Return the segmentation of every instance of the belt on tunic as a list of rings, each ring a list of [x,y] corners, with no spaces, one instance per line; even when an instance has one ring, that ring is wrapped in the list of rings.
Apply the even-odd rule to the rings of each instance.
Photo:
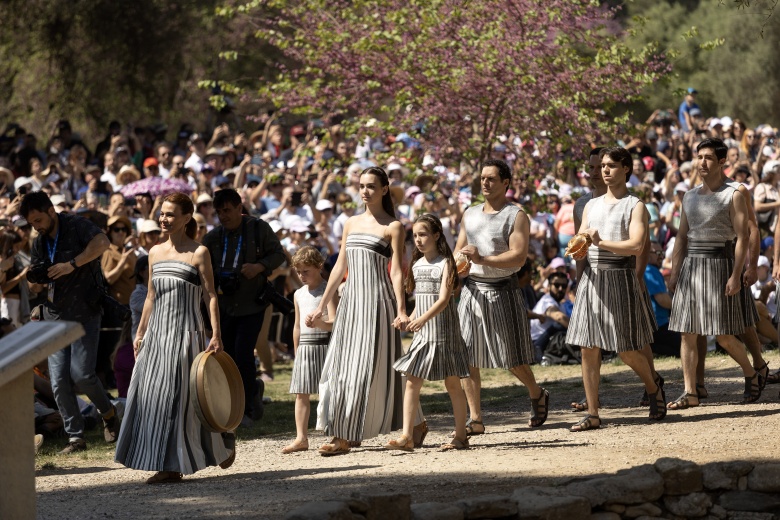
[[[715,259],[719,258],[726,259],[734,259],[735,241],[716,242],[710,241],[701,241],[689,240],[687,248],[687,257],[696,258],[706,258]]]
[[[331,334],[328,332],[323,332],[321,333],[301,333],[299,339],[299,347],[305,345],[326,345],[329,343]]]
[[[512,290],[519,289],[519,282],[516,276],[513,275],[509,277],[499,278],[484,278],[473,276],[469,276],[464,280],[464,284],[474,287],[481,290],[488,290],[499,291],[504,290],[508,291]]]
[[[609,269],[626,269],[630,268],[632,269],[636,267],[636,256],[607,255],[601,256],[589,256],[588,261],[590,268]]]

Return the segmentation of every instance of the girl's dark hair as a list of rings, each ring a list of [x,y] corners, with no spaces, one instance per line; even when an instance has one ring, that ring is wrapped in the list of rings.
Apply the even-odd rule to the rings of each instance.
[[[176,205],[180,207],[182,214],[186,215],[188,214],[192,216],[195,212],[193,203],[190,197],[181,193],[174,193],[167,196],[163,200],[163,202],[168,202]],[[193,240],[197,235],[197,221],[192,217],[187,224],[185,230],[186,235]]]
[[[370,167],[363,170],[360,175],[361,176],[368,174],[376,176],[379,180],[382,187],[389,186],[389,181],[388,176],[384,169],[377,167]],[[396,217],[395,208],[390,193],[390,189],[384,194],[382,200],[382,206],[384,211],[391,217]]]
[[[436,242],[437,252],[447,260],[448,276],[444,283],[453,290],[457,289],[458,283],[457,269],[452,250],[446,240],[440,219],[436,215],[429,213],[420,215],[416,218],[413,224],[423,223],[427,225],[432,234],[438,233],[439,237]],[[424,255],[416,246],[413,251],[412,256],[405,283],[405,289],[408,294],[412,294],[415,289],[415,282],[413,272],[413,265]]]
[[[0,255],[3,259],[8,258],[14,255],[13,248],[14,245],[22,241],[22,238],[16,233],[8,231],[0,232]]]

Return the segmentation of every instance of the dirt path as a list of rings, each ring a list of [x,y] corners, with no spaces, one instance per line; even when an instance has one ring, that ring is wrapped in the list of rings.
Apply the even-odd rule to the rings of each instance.
[[[776,435],[780,428],[779,386],[769,386],[758,404],[738,405],[744,383],[734,363],[720,356],[708,361],[707,385],[711,396],[700,407],[682,412],[670,412],[665,422],[648,423],[646,410],[634,407],[641,393],[641,385],[626,366],[605,366],[602,390],[604,428],[574,435],[567,430],[581,415],[569,412],[569,402],[580,399],[579,367],[536,367],[537,378],[551,391],[552,411],[546,425],[539,430],[526,427],[530,408],[526,391],[504,379],[490,383],[485,395],[486,435],[473,437],[471,451],[442,453],[436,450],[451,429],[451,418],[444,414],[428,415],[430,429],[425,448],[410,454],[385,452],[380,447],[389,437],[372,438],[348,455],[324,459],[315,450],[286,456],[279,451],[291,438],[278,436],[240,442],[237,462],[227,471],[211,468],[186,479],[183,484],[152,487],[142,483],[150,473],[129,470],[104,458],[58,463],[56,468],[37,471],[38,518],[278,518],[304,502],[346,496],[353,492],[409,492],[415,502],[456,500],[468,495],[504,493],[526,484],[550,484],[652,462],[663,456],[680,457],[700,463],[729,460],[780,460]],[[679,362],[670,360],[659,363],[659,370],[666,377],[669,401],[683,390]],[[311,439],[312,448],[326,440],[316,433]],[[774,367],[780,366],[776,353],[768,357]]]

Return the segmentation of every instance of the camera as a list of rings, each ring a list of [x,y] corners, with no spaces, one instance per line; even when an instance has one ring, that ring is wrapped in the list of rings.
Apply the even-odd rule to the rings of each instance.
[[[257,295],[256,302],[261,305],[273,305],[276,309],[278,311],[285,315],[288,315],[294,311],[294,303],[285,297],[276,290],[272,283],[267,282],[264,287],[259,290]]]
[[[233,271],[225,270],[217,273],[217,280],[218,286],[221,292],[226,295],[232,294],[238,291],[240,284],[239,276],[237,272]]]
[[[291,205],[294,207],[298,207],[301,205],[303,192],[296,192],[298,191],[291,193]]]
[[[52,281],[48,275],[48,270],[53,264],[46,262],[42,262],[31,265],[27,275],[28,280],[33,283],[38,284],[47,284]]]

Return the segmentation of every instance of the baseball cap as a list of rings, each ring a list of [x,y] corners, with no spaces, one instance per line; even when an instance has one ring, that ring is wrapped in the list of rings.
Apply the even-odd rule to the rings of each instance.
[[[14,180],[14,191],[18,191],[20,187],[28,185],[32,185],[32,180],[28,177],[20,177]]]
[[[66,198],[62,195],[56,194],[50,197],[51,203],[55,206],[56,206],[68,203],[67,202]]]
[[[719,118],[714,118],[710,121],[709,126],[709,128],[712,129],[720,125],[720,126],[724,126],[722,120]]]
[[[695,108],[690,109],[689,114],[691,117],[700,116],[701,116],[701,110],[697,108],[693,107]]]
[[[557,269],[561,267],[565,267],[566,263],[564,259],[560,257],[556,257],[550,262],[549,267],[553,269]]]
[[[780,167],[780,160],[770,160],[765,163],[762,170],[762,176],[767,175],[771,172],[773,172]]]
[[[197,198],[196,202],[196,206],[204,203],[213,202],[213,198],[208,194],[206,193],[201,193]]]
[[[11,223],[15,226],[19,228],[29,225],[25,218],[20,215],[16,215],[11,219]]]
[[[764,238],[761,242],[761,250],[763,251],[770,247],[774,246],[774,238],[769,236]]]
[[[690,94],[697,94],[698,92],[695,88],[691,87],[688,87],[687,89],[687,93]]]
[[[655,166],[655,161],[652,157],[647,157],[641,158],[644,165],[646,171],[650,171],[654,170]]]
[[[212,179],[212,188],[214,188],[227,184],[231,184],[231,183],[230,179],[223,175],[219,175]]]
[[[410,198],[421,192],[420,188],[416,186],[411,186],[406,190],[405,195],[406,198]]]
[[[144,167],[148,167],[157,166],[159,164],[157,159],[153,157],[149,157],[144,160],[143,165]]]
[[[680,192],[684,193],[688,191],[689,191],[689,189],[688,185],[683,182],[679,182],[675,187],[675,192]]]
[[[196,142],[197,141],[204,141],[203,137],[200,133],[194,133],[189,136],[188,142],[190,145]]]
[[[334,208],[332,202],[326,199],[320,199],[316,204],[315,206],[316,210],[321,211],[323,211]]]
[[[770,267],[770,263],[769,259],[765,256],[763,255],[759,255],[757,263],[757,267]]]
[[[728,116],[723,116],[725,117],[720,118],[721,123],[725,130],[726,129],[730,128],[733,126],[733,122],[732,118]]]
[[[274,233],[278,233],[283,227],[281,223],[277,220],[274,220],[269,223],[269,225]]]
[[[142,233],[161,232],[161,229],[158,224],[157,221],[149,219],[143,219],[138,226],[138,232]]]

